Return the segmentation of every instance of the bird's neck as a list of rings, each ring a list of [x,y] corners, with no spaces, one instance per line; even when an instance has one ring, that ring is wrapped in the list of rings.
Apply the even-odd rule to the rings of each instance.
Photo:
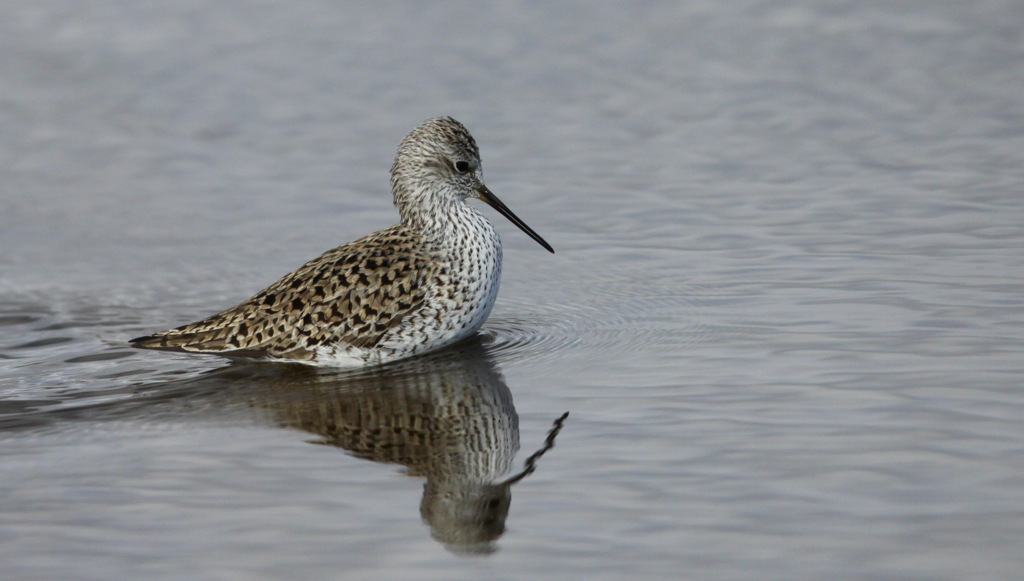
[[[479,211],[465,202],[450,195],[432,195],[428,192],[418,192],[417,203],[407,203],[399,204],[399,212],[403,224],[426,238],[445,246],[457,245],[462,241],[468,241],[479,237],[489,239],[496,237],[492,225]]]

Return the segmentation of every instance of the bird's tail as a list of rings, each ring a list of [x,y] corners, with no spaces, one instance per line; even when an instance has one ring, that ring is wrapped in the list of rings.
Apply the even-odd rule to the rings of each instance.
[[[131,339],[129,342],[133,347],[147,349],[184,352],[213,353],[220,353],[236,350],[240,347],[230,344],[231,329],[223,327],[218,328],[196,329],[194,324]]]

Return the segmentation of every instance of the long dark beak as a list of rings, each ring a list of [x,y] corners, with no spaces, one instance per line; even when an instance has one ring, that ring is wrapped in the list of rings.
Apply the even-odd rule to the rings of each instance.
[[[540,236],[529,227],[520,219],[484,185],[480,185],[477,191],[481,200],[487,203],[527,234],[533,239],[550,252],[554,253],[553,248]]]

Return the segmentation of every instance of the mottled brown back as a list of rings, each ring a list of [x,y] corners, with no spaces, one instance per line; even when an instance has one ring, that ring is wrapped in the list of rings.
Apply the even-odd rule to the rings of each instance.
[[[132,340],[135,347],[188,352],[203,352],[240,357],[279,357],[303,360],[313,359],[316,347],[337,342],[364,348],[374,347],[388,330],[398,326],[405,316],[419,308],[425,299],[427,283],[444,267],[411,238],[415,235],[399,224],[351,243],[332,249],[289,274],[241,304],[197,322]]]

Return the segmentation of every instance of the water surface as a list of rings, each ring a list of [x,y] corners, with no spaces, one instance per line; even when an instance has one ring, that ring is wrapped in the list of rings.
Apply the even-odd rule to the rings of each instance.
[[[1017,579],[1024,564],[1024,252],[1024,12],[1017,2],[643,2],[618,7],[520,2],[369,7],[347,2],[236,3],[226,0],[155,5],[99,0],[87,2],[5,2],[0,11],[0,364],[0,575],[5,579],[507,579]],[[476,340],[436,355],[371,372],[338,372],[131,350],[127,339],[196,319],[237,303],[324,250],[394,223],[386,175],[399,140],[423,119],[445,113],[462,120],[480,143],[488,186],[557,249],[553,257],[492,211],[506,247],[502,290],[491,318]],[[572,414],[534,473],[510,484],[564,410]]]

